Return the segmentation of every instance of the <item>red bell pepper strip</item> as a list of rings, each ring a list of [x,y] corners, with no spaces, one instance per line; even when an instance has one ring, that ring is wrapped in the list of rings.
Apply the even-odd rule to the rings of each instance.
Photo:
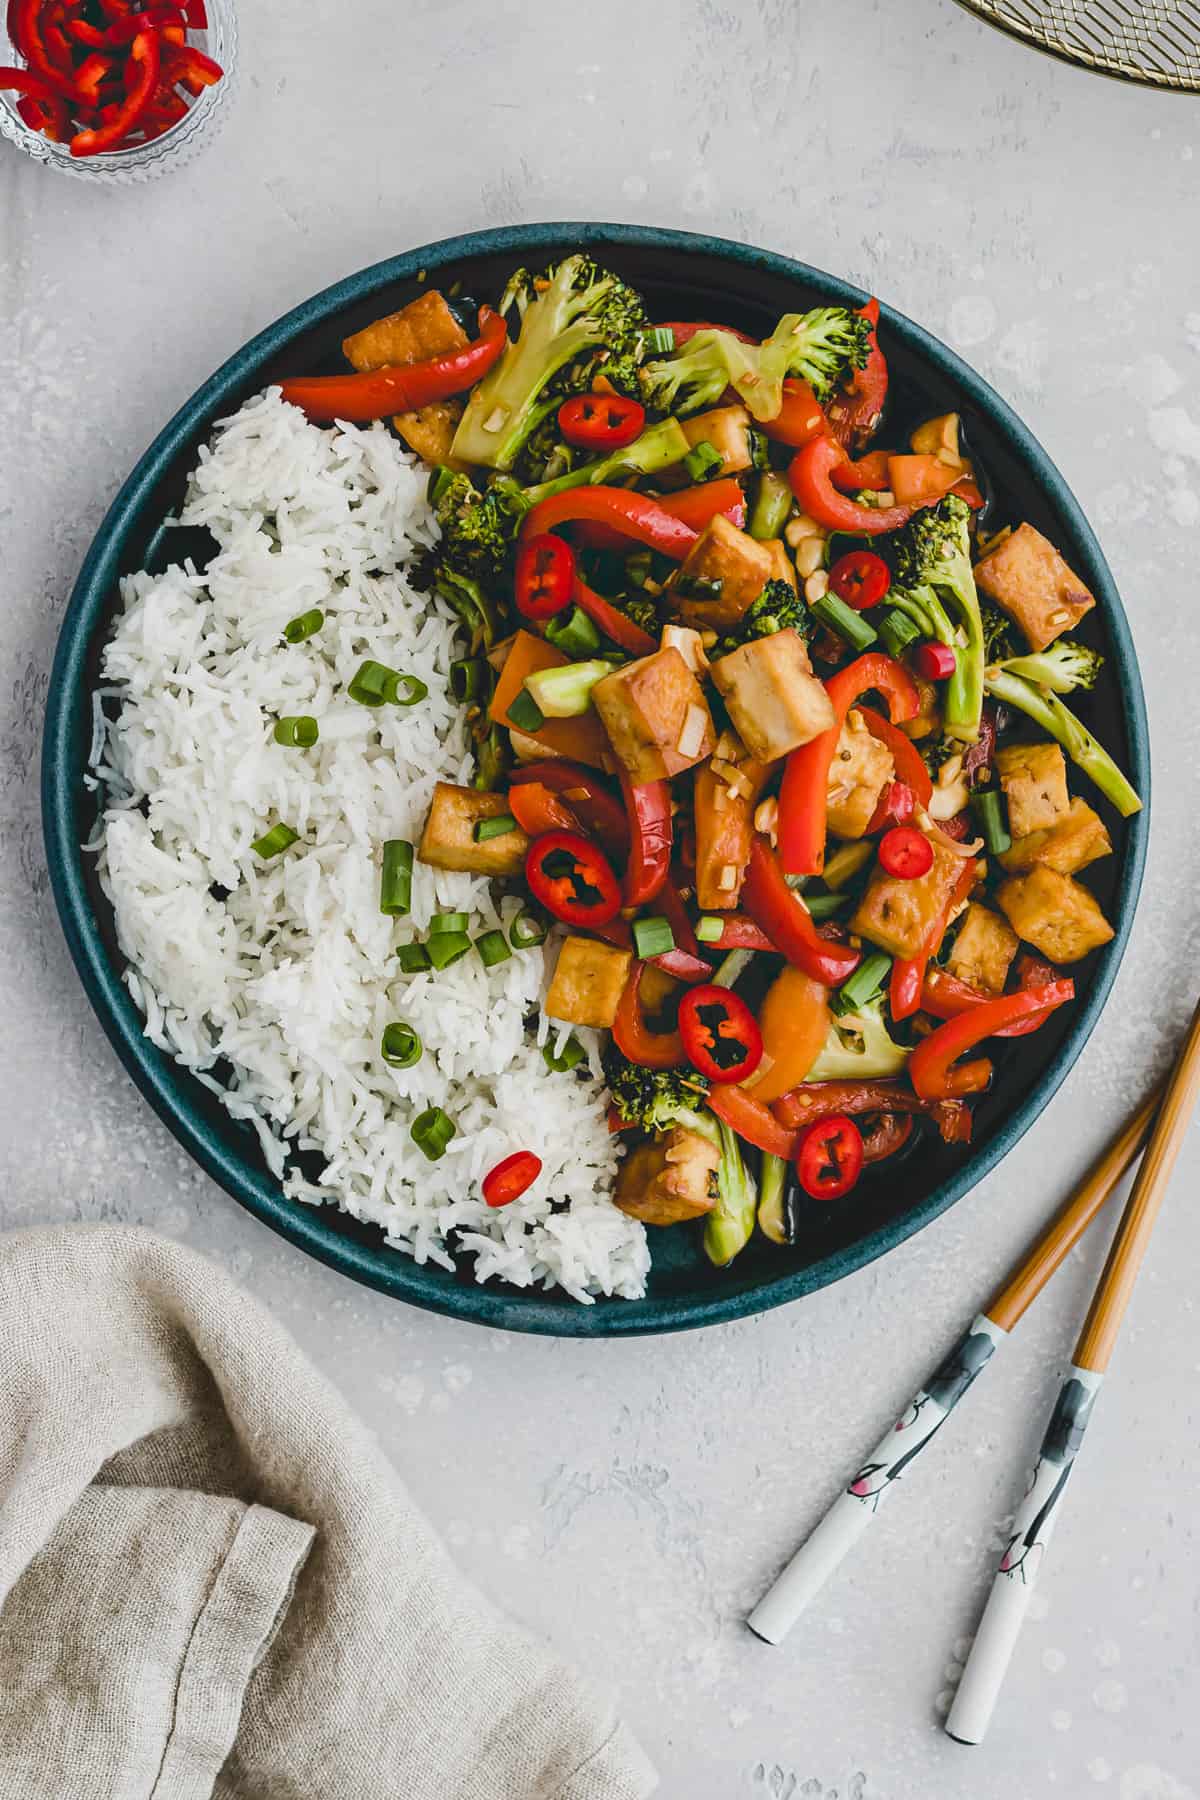
[[[706,940],[705,948],[722,952],[736,949],[745,949],[778,954],[776,946],[759,925],[747,916],[739,913],[720,915],[721,935],[715,940]]]
[[[825,685],[835,712],[835,725],[792,753],[787,760],[779,801],[779,848],[783,869],[790,874],[820,874],[824,862],[828,777],[841,726],[852,705],[865,693],[875,690],[884,693],[893,725],[916,716],[920,703],[916,687],[904,665],[879,652],[868,652],[829,678]]]
[[[655,906],[671,927],[676,948],[651,959],[656,967],[666,974],[689,985],[712,982],[712,966],[700,957],[698,944],[683,901],[672,880],[667,879],[656,897]]]
[[[886,1159],[903,1148],[911,1135],[914,1125],[914,1115],[891,1112],[880,1114],[874,1126],[862,1136],[864,1163],[868,1165]]]
[[[961,1100],[925,1101],[900,1080],[872,1081],[834,1081],[802,1084],[774,1103],[774,1110],[785,1129],[798,1131],[817,1119],[839,1113],[853,1115],[877,1111],[925,1114],[934,1120],[945,1143],[969,1142],[971,1134],[971,1111]]]
[[[85,19],[73,16],[66,19],[65,30],[68,36],[89,49],[102,50],[108,45],[107,30],[97,26]]]
[[[744,1088],[722,1084],[713,1087],[707,1098],[708,1108],[739,1136],[763,1152],[789,1160],[794,1156],[799,1139],[799,1132],[783,1127],[765,1104],[756,1100]]]
[[[115,59],[111,56],[96,52],[88,55],[78,67],[75,74],[76,85],[86,104],[93,109],[100,103],[100,90],[115,66]]]
[[[96,155],[119,147],[139,124],[150,106],[158,86],[161,60],[159,37],[154,31],[140,32],[131,44],[130,66],[136,77],[115,117],[98,128],[84,130],[73,137],[70,144],[70,154],[75,157]]]
[[[61,101],[65,98],[61,82],[47,78],[31,70],[8,66],[0,66],[0,89],[10,90],[40,101]]]
[[[622,993],[612,1027],[614,1041],[619,1051],[628,1060],[649,1068],[666,1069],[682,1066],[687,1061],[680,1032],[655,1033],[647,1026],[640,1002],[639,991],[646,964],[635,960]]]
[[[857,709],[870,734],[890,751],[893,757],[896,778],[908,787],[919,805],[927,809],[932,797],[932,780],[928,770],[913,741],[887,718],[871,708],[863,707]]]
[[[555,531],[562,525],[580,520],[592,521],[609,527],[677,561],[682,561],[695,543],[699,534],[652,498],[626,489],[597,485],[568,490],[540,501],[527,515],[522,531],[528,536]]]
[[[825,415],[810,386],[800,378],[786,378],[782,386],[782,403],[780,411],[774,418],[760,422],[760,428],[766,436],[774,441],[798,448],[828,431],[828,424]]]
[[[827,987],[837,986],[849,976],[861,961],[861,952],[822,937],[799,895],[789,888],[777,857],[761,834],[755,834],[742,894],[746,911],[787,960]]]
[[[18,0],[10,29],[10,35],[34,74],[39,75],[60,97],[77,98],[71,69],[69,46],[65,67],[55,62],[47,43],[45,13],[47,0]]]
[[[880,422],[888,389],[888,368],[886,359],[878,343],[877,330],[880,314],[879,302],[873,296],[859,312],[870,324],[870,350],[865,366],[855,373],[842,392],[834,397],[827,409],[832,435],[847,450],[854,451],[870,437]]]
[[[983,508],[985,497],[975,481],[970,478],[962,478],[951,488],[950,493],[961,499],[973,510],[977,511]]]
[[[39,97],[32,94],[22,94],[17,100],[16,109],[23,122],[33,130],[40,132],[52,142],[61,143],[65,140],[68,129],[68,103],[59,96]]]
[[[917,509],[913,506],[868,507],[860,504],[837,491],[831,473],[844,462],[844,452],[832,437],[822,436],[813,439],[799,450],[789,466],[787,478],[801,510],[827,530],[871,536],[892,532],[902,527]]]
[[[921,1008],[940,1020],[947,1021],[984,1004],[994,997],[983,992],[943,968],[935,967],[926,973],[921,1000]],[[1070,978],[1062,978],[1048,965],[1039,965],[1037,979],[1032,979],[1029,971],[1018,968],[1018,992],[1033,992],[1063,980],[1074,990]],[[1028,1016],[995,1033],[997,1037],[1014,1038],[1028,1035],[1038,1030],[1048,1016],[1047,1012]]]
[[[601,632],[619,646],[637,656],[650,654],[658,648],[658,641],[611,603],[588,586],[580,577],[576,576],[572,595],[574,602]]]
[[[565,759],[555,759],[522,765],[514,769],[510,777],[510,791],[527,783],[537,785],[561,795],[581,821],[586,831],[599,839],[611,856],[622,858],[626,856],[629,843],[629,823],[624,808],[600,781],[593,771]]]
[[[479,309],[479,336],[464,349],[424,361],[360,373],[288,380],[280,384],[283,398],[303,410],[314,423],[330,423],[340,420],[363,424],[401,412],[410,412],[473,387],[499,358],[508,340],[504,318],[485,306]]]
[[[661,892],[669,874],[673,833],[670,784],[664,780],[633,784],[623,768],[620,775],[629,829],[629,858],[623,886],[623,903],[630,908],[644,905]]]
[[[891,970],[889,988],[889,1006],[893,1020],[900,1021],[912,1016],[919,1010],[926,971],[929,961],[938,951],[952,915],[970,893],[976,879],[976,867],[974,857],[964,858],[963,868],[942,910],[934,921],[922,949],[915,958],[895,958]]]
[[[689,1062],[712,1084],[739,1083],[753,1074],[761,1062],[763,1053],[762,1036],[753,1014],[747,1004],[733,990],[709,983],[692,989],[681,1000],[679,1008],[679,1029]]]
[[[893,780],[886,783],[882,791],[874,813],[863,835],[869,837],[898,825],[906,825],[912,820],[915,802],[911,788],[905,782]]]
[[[580,832],[580,822],[572,808],[539,782],[531,781],[512,786],[509,791],[509,810],[527,837],[534,838],[558,831]]]
[[[165,25],[160,28],[164,42],[173,46],[165,61],[165,76],[172,85],[183,85],[192,95],[196,96],[222,79],[224,72],[221,65],[193,46],[186,45],[183,40],[184,26]],[[469,347],[459,355],[467,356],[471,352]],[[481,324],[483,308],[480,312]],[[422,365],[410,365],[415,368]]]
[[[716,330],[725,332],[742,342],[748,344],[754,344],[759,341],[735,328],[727,325],[720,325],[705,321],[678,322],[669,320],[659,328],[670,330],[675,334],[675,348],[682,348],[700,331]]]
[[[108,46],[121,47],[127,44],[142,30],[161,30],[165,27],[177,26],[186,27],[186,17],[179,7],[164,5],[132,13],[110,24],[105,30],[105,38]]]
[[[186,0],[185,11],[189,28],[193,30],[206,30],[208,26],[208,19],[205,0]]]
[[[746,512],[745,494],[739,482],[729,477],[681,490],[676,493],[656,496],[656,503],[664,512],[680,519],[698,533],[716,516],[722,514],[740,528],[745,524]],[[577,540],[588,547],[620,553],[628,549],[627,535],[604,525],[588,521],[579,521],[574,528]]]
[[[889,488],[888,453],[881,451],[868,453],[856,461],[848,458],[831,471],[831,479],[835,487],[845,494],[863,491],[883,492]]]
[[[910,1058],[908,1071],[915,1090],[923,1099],[939,1100],[981,1091],[990,1083],[992,1065],[986,1057],[955,1067],[958,1058],[986,1038],[1034,1013],[1043,1016],[1074,997],[1074,983],[1065,980],[990,1000],[941,1025],[918,1045]]]

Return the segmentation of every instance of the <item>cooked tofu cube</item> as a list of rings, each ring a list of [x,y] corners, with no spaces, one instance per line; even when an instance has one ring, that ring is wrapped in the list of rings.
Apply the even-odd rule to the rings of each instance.
[[[893,957],[908,959],[919,955],[941,912],[945,909],[962,869],[962,858],[934,841],[932,867],[925,876],[910,880],[889,876],[878,864],[850,922],[850,932],[864,938]]]
[[[611,1029],[633,959],[631,951],[587,937],[568,936],[563,943],[544,1007],[547,1017],[561,1022],[601,1029]]]
[[[747,757],[742,745],[726,733],[713,758],[696,772],[693,797],[696,899],[702,912],[736,909],[751,854],[755,806],[771,772],[765,765]]]
[[[1086,802],[1077,797],[1072,799],[1068,814],[1050,827],[1014,840],[1009,850],[1001,854],[998,859],[1004,869],[1011,873],[1021,873],[1041,864],[1064,874],[1075,874],[1094,861],[1111,853],[1111,840],[1102,820]]]
[[[813,675],[807,649],[798,632],[789,628],[740,646],[711,664],[711,675],[727,706],[732,723],[750,755],[760,762],[772,762],[836,725],[836,717],[824,685]]]
[[[1041,864],[1024,875],[1012,877],[1000,886],[995,899],[1018,935],[1055,963],[1071,963],[1113,939],[1114,932],[1091,893],[1071,877]]]
[[[1007,803],[1010,833],[1015,839],[1050,827],[1067,815],[1070,803],[1064,753],[1056,743],[1044,743],[1009,746],[998,751],[995,759],[1000,781]]]
[[[702,443],[711,444],[722,456],[721,466],[712,470],[714,475],[734,475],[751,468],[753,463],[750,433],[750,416],[747,409],[739,404],[709,410],[680,421],[691,449]]]
[[[704,1215],[712,1210],[718,1197],[717,1177],[720,1155],[718,1148],[698,1133],[677,1127],[660,1139],[640,1145],[627,1156],[619,1169],[613,1198],[621,1211],[650,1225],[667,1226]]]
[[[530,841],[519,827],[481,842],[475,841],[475,827],[480,821],[508,814],[508,795],[440,782],[436,785],[417,855],[421,861],[436,868],[492,876],[508,876],[522,873]]]
[[[721,514],[707,524],[682,564],[671,592],[685,623],[699,629],[729,630],[738,623],[775,571],[774,559],[764,545],[739,529]],[[705,583],[720,583],[719,590],[706,588]]]
[[[947,962],[950,972],[975,987],[997,995],[1003,991],[1010,966],[1019,946],[1019,939],[1004,919],[987,907],[971,901],[959,928]]]
[[[794,592],[798,592],[797,570],[782,538],[762,541],[764,549],[770,554],[772,561],[770,578],[787,582]]]
[[[431,289],[401,310],[379,320],[343,341],[343,352],[356,371],[364,371],[425,360],[463,348],[470,341],[440,292]],[[396,415],[391,423],[410,448],[427,461],[461,467],[452,456],[451,445],[464,405],[458,399],[437,401],[416,411]]]
[[[1035,651],[1041,651],[1074,625],[1095,605],[1094,597],[1049,540],[1027,523],[1023,523],[977,564],[974,577],[980,590],[994,601],[1020,628]]]
[[[592,688],[592,704],[606,730],[613,749],[634,784],[672,777],[710,756],[716,741],[710,712],[698,680],[677,648],[669,645],[645,657],[619,667]]]
[[[849,839],[861,838],[865,833],[885,786],[894,776],[894,761],[891,751],[870,733],[860,712],[852,708],[842,726],[827,780],[827,820],[829,830],[836,836]]]

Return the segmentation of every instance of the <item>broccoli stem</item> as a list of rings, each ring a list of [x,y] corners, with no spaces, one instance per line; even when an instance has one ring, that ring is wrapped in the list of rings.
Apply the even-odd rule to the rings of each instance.
[[[722,1154],[718,1174],[719,1199],[706,1220],[704,1246],[709,1259],[718,1267],[727,1266],[739,1254],[752,1235],[757,1215],[757,1194],[755,1182],[746,1168],[737,1136],[723,1121],[719,1121]]]
[[[784,1202],[789,1165],[784,1159],[769,1153],[763,1153],[760,1172],[760,1189],[757,1213],[759,1227],[770,1241],[777,1244],[787,1244],[789,1239],[784,1210]]]
[[[614,477],[636,474],[649,475],[682,461],[691,448],[678,420],[666,419],[648,429],[633,444],[611,453],[608,457],[583,465],[553,480],[525,489],[525,498],[532,506],[558,493],[583,485],[608,483]]]
[[[728,952],[713,974],[711,980],[711,985],[716,985],[732,989],[753,959],[755,951],[747,949],[733,949]]]
[[[496,608],[477,581],[445,566],[438,571],[434,584],[436,592],[451,606],[470,635],[470,642],[472,653],[482,648],[490,649],[496,641],[498,622]]]
[[[1025,713],[1056,739],[1071,758],[1092,780],[1124,818],[1140,811],[1142,803],[1135,790],[1108,753],[1057,695],[1008,670],[993,666],[985,675],[986,689],[992,697]]]
[[[792,508],[793,498],[790,487],[783,474],[768,469],[762,474],[748,524],[748,534],[759,541],[777,538],[781,535]]]
[[[524,686],[545,718],[569,718],[581,716],[590,710],[592,690],[600,680],[613,672],[612,664],[601,658],[533,672],[526,677]]]

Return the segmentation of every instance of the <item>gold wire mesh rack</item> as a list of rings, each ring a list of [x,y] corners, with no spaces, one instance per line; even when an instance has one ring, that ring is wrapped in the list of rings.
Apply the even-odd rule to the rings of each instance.
[[[957,0],[967,10],[1035,48],[1102,74],[1180,92],[1200,93],[1200,0]]]

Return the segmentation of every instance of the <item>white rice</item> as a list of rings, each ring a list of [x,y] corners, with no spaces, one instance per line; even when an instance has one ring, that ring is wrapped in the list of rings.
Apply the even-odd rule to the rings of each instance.
[[[123,581],[123,610],[104,654],[93,763],[106,803],[96,851],[129,969],[125,979],[154,1043],[177,1058],[257,1132],[268,1165],[295,1200],[332,1203],[383,1228],[389,1246],[450,1268],[449,1232],[474,1256],[477,1279],[560,1286],[576,1298],[642,1295],[649,1259],[643,1226],[619,1213],[609,1198],[619,1153],[609,1133],[596,1035],[584,1032],[590,1073],[549,1074],[538,1045],[567,1034],[540,1014],[548,954],[526,950],[488,971],[474,953],[441,974],[399,975],[394,952],[444,908],[470,912],[473,936],[514,916],[516,897],[496,903],[486,879],[414,866],[411,918],[397,922],[379,912],[380,848],[387,838],[417,839],[436,780],[470,781],[472,763],[462,712],[448,694],[449,665],[459,651],[450,610],[407,584],[405,568],[437,535],[425,497],[425,471],[383,428],[319,430],[271,390],[218,427],[193,476],[180,521],[208,528],[221,548],[202,576],[189,564]],[[347,684],[367,657],[418,675],[430,692],[420,705],[369,710],[346,699]],[[490,1210],[480,1197],[479,1177],[516,1148],[535,1150],[545,1166],[533,1188],[506,1209]],[[441,1105],[458,1127],[444,1158],[431,1164],[410,1138],[410,1121],[426,1106]],[[378,1054],[383,1027],[398,1018],[416,1027],[426,1052],[412,1070],[391,1069]],[[274,719],[298,713],[319,719],[320,742],[309,751],[275,745]],[[249,845],[278,820],[303,840],[265,864]],[[313,606],[326,612],[324,629],[300,646],[282,644],[283,625]]]

